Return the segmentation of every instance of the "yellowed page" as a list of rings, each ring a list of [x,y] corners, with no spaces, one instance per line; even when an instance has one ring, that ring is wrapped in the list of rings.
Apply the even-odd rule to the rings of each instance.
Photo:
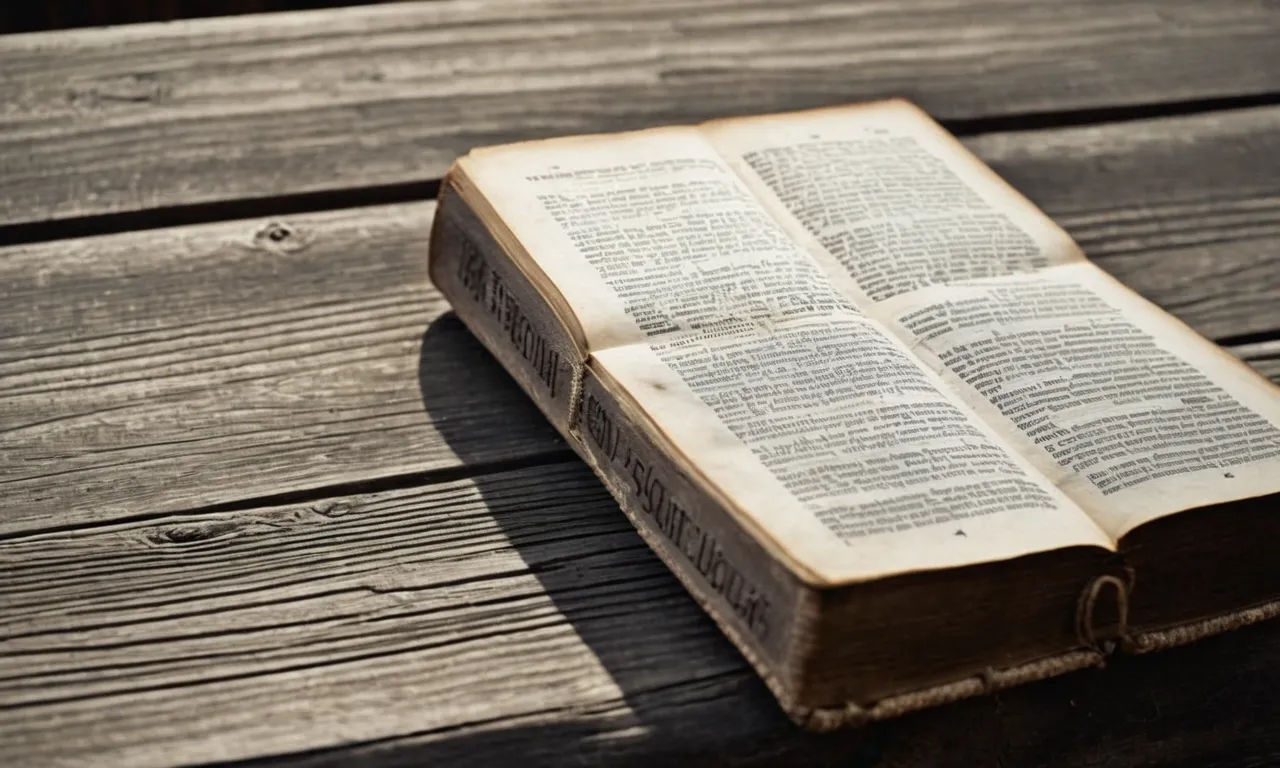
[[[754,201],[739,186],[726,182],[723,162],[694,128],[676,127],[623,134],[564,138],[477,149],[459,161],[469,182],[475,185],[489,206],[543,273],[539,282],[553,286],[566,299],[584,335],[585,348],[594,351],[643,341],[646,333],[627,312],[628,291],[615,291],[589,259],[603,259],[609,250],[625,244],[651,252],[653,265],[660,266],[661,251],[680,247],[658,227],[651,227],[654,205],[667,205],[665,195],[699,195],[701,209],[730,216],[757,210]],[[574,241],[562,221],[582,219],[599,222],[596,242]],[[783,242],[775,248],[759,248],[755,265],[763,268],[774,250],[789,250],[791,244]],[[619,188],[636,188],[649,199],[619,197]],[[632,232],[643,232],[650,242],[633,244],[625,238]],[[632,285],[642,295],[648,285]]]
[[[886,302],[884,309],[896,318],[899,332],[914,341],[915,351],[1044,472],[1117,538],[1146,521],[1193,507],[1280,492],[1280,389],[1087,262],[1042,271],[918,291]]]
[[[834,584],[911,571],[991,561],[1078,544],[1111,547],[1111,542],[1082,512],[945,391],[875,323],[851,316],[794,323],[760,335],[702,340],[689,337],[607,349],[596,357],[610,375],[623,383],[679,451],[691,459],[705,477],[739,502],[762,530],[824,582]]]
[[[1110,540],[1082,511],[1007,447],[896,338],[833,285],[828,274],[758,203],[736,175],[695,131],[677,129],[529,144],[485,150],[464,160],[465,173],[577,317],[596,365],[625,387],[677,451],[709,482],[738,502],[742,523],[810,575],[830,583],[993,560],[1072,545],[1112,546]]]

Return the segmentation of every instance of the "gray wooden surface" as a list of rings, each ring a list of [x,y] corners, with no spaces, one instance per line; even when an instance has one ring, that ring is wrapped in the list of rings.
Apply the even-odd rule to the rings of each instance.
[[[257,16],[0,38],[0,209],[8,222],[28,222],[281,195],[411,184],[439,176],[454,157],[471,146],[532,137],[611,130],[905,94],[944,120],[985,120],[1009,116],[1202,100],[1255,98],[1280,91],[1280,16],[1270,0],[1181,0],[1032,2],[1021,0],[925,0],[852,3],[811,0],[611,0],[446,0],[264,17]]]
[[[293,753],[290,764],[340,764],[359,755],[391,764],[432,765],[447,757],[468,765],[497,761],[539,765],[622,760],[646,765],[660,757],[793,764],[821,758],[843,765],[1054,765],[1203,764],[1253,754],[1261,765],[1280,756],[1274,704],[1280,677],[1275,628],[1257,627],[1151,657],[1120,659],[1108,667],[825,738],[796,732],[750,669],[647,549],[585,466],[565,462],[386,492],[337,496],[225,513],[185,514],[11,540],[0,551],[0,579],[7,608],[0,744],[40,765],[67,761],[142,767]]]
[[[27,241],[0,249],[0,548],[0,763],[146,766],[268,759],[289,764],[582,763],[720,762],[863,765],[1262,765],[1280,761],[1280,627],[1266,626],[832,737],[801,735],[785,720],[749,669],[634,534],[604,491],[456,320],[424,277],[430,190],[450,157],[476,142],[831,103],[871,95],[910,94],[965,133],[970,147],[1065,226],[1104,269],[1280,381],[1280,137],[1278,11],[1271,3],[1033,3],[705,4],[502,3],[449,1],[0,39],[0,236]]]

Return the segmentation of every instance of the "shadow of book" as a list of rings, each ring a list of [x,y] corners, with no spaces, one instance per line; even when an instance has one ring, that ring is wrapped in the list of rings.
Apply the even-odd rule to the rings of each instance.
[[[568,711],[533,713],[544,724],[480,725],[443,735],[432,733],[359,748],[380,764],[413,765],[455,760],[475,764],[518,762],[521,766],[577,764],[650,764],[665,757],[686,764],[885,765],[1199,765],[1217,760],[1280,754],[1280,622],[1257,626],[1149,657],[1115,658],[1106,671],[1085,671],[835,734],[806,734],[790,723],[754,672],[639,537],[603,487],[569,449],[515,383],[451,312],[431,323],[422,339],[418,378],[424,409],[462,462],[478,471],[470,477],[490,514],[560,616],[593,655],[619,692],[618,700],[571,706]],[[518,431],[524,439],[544,429],[547,451],[513,461],[496,458],[504,429]],[[510,475],[533,468],[551,485],[539,506],[513,502]],[[490,405],[472,419],[442,418],[457,405],[457,390],[474,387]],[[304,762],[327,764],[324,754],[312,754]]]
[[[559,764],[569,757],[613,763],[632,754],[649,761],[662,754],[681,755],[682,762],[700,755],[713,762],[773,755],[784,744],[794,749],[799,733],[746,662],[641,539],[600,482],[576,456],[503,369],[451,312],[433,322],[422,338],[418,381],[427,415],[451,401],[455,415],[458,387],[482,387],[493,403],[476,419],[431,419],[463,464],[483,470],[470,477],[497,525],[538,582],[555,609],[589,649],[621,694],[611,706],[587,706],[583,712],[557,718],[565,724],[521,729],[519,734],[477,734],[484,745],[470,755],[487,754],[510,740],[510,756],[537,763],[540,749],[547,764]],[[552,450],[514,462],[494,462],[494,450],[502,431],[516,425],[525,438],[531,424],[545,431]],[[510,473],[534,465],[546,479],[548,504],[513,504]],[[852,732],[829,737],[808,736],[815,744],[839,741],[845,765],[871,765],[866,735]],[[467,371],[468,382],[450,380],[444,371]],[[453,740],[439,748],[451,753],[457,746]]]

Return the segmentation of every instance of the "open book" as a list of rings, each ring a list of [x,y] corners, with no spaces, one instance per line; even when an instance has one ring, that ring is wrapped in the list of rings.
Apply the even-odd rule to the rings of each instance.
[[[430,276],[462,318],[594,469],[648,542],[753,664],[794,719],[815,730],[874,719],[1099,663],[1111,650],[1149,651],[1280,614],[1280,389],[1089,263],[1071,238],[914,106],[892,101],[851,107],[478,149],[457,162],[444,184],[432,236]]]

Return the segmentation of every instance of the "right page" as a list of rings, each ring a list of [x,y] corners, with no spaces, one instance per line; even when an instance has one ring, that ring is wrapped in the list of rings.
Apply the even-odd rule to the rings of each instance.
[[[1280,491],[1280,399],[1270,383],[1092,265],[1078,262],[1027,275],[1011,275],[925,289],[892,301],[887,308],[900,333],[911,340],[915,351],[990,421],[999,426],[1029,459],[1117,539],[1144,522],[1181,510]]]
[[[1272,384],[1085,260],[1071,238],[925,115],[904,101],[710,123],[702,130],[778,221],[868,313],[890,328],[1004,438],[1093,517],[1115,540],[1144,522],[1185,509],[1280,491],[1280,395]]]

